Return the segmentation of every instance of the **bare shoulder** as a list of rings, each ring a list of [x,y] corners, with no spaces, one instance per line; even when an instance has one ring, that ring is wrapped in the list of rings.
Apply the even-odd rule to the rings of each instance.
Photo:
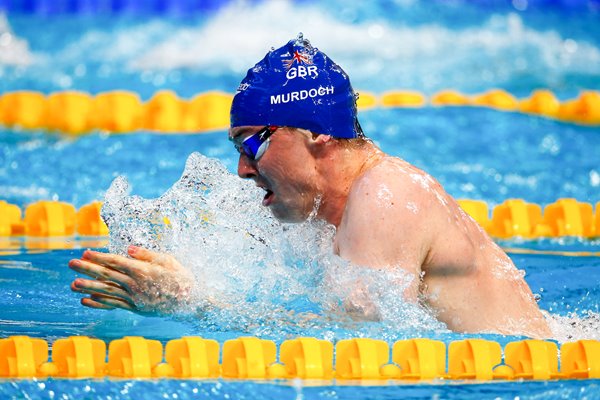
[[[432,204],[430,189],[438,184],[422,171],[399,159],[390,156],[384,158],[356,179],[351,188],[346,206],[338,232],[337,242],[341,256],[345,248],[354,253],[358,249],[371,254],[376,252],[382,263],[392,263],[408,254],[418,263],[428,250],[427,210]]]
[[[428,208],[438,203],[443,203],[447,201],[446,194],[438,182],[428,174],[412,165],[398,158],[387,156],[359,177],[352,185],[348,201],[348,208],[357,205],[370,205],[378,208],[372,211],[380,210],[386,214],[391,208],[396,212],[402,212],[406,211],[414,215],[419,214],[421,210]]]

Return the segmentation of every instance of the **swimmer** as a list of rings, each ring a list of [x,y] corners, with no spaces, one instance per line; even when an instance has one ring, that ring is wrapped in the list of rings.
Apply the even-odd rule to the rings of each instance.
[[[407,301],[424,305],[453,331],[470,333],[487,332],[547,338],[551,333],[529,287],[510,259],[485,232],[430,175],[401,159],[386,154],[364,135],[357,118],[356,97],[345,72],[327,56],[300,36],[278,49],[271,51],[251,69],[241,83],[233,100],[229,138],[239,152],[238,176],[252,180],[266,192],[262,202],[278,220],[286,222],[302,222],[312,214],[336,227],[333,249],[338,255],[356,265],[382,270],[401,269],[413,277],[404,294]],[[128,251],[129,257],[86,251],[81,259],[71,260],[69,267],[94,279],[76,278],[70,287],[75,291],[91,296],[81,300],[84,306],[103,309],[121,308],[142,313],[155,313],[159,310],[175,310],[187,302],[193,282],[192,275],[171,256],[131,246]],[[353,315],[360,313],[366,318],[377,318],[377,310],[362,296],[358,295],[347,299],[346,309]]]

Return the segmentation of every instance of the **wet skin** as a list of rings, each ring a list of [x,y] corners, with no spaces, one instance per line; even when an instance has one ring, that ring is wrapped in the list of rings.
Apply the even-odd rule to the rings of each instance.
[[[258,162],[240,153],[238,172],[240,177],[253,180],[266,192],[262,201],[278,219],[288,222],[304,221],[316,208],[316,217],[334,225],[337,229],[334,245],[335,252],[353,264],[375,269],[401,269],[413,278],[403,292],[407,301],[424,303],[452,330],[463,332],[492,332],[549,338],[551,332],[526,283],[509,258],[472,219],[468,217],[436,181],[424,172],[397,158],[388,156],[369,142],[357,148],[344,147],[327,135],[312,135],[308,132],[281,127],[271,138],[270,146]],[[91,296],[82,300],[83,305],[94,308],[121,308],[144,313],[168,313],[189,302],[189,290],[193,283],[191,274],[170,256],[130,247],[129,257],[86,251],[81,260],[72,260],[68,266],[92,279],[77,278],[71,289]],[[377,311],[368,299],[348,299],[349,311],[359,311],[367,317],[377,317]],[[230,131],[230,139],[238,145],[245,138],[263,127],[237,127]]]
[[[287,136],[285,132],[272,139],[271,147],[257,163],[241,153],[237,172],[241,177],[252,179],[260,186],[268,182],[267,188],[274,191],[269,207],[278,218],[292,220],[298,215],[304,218],[311,212],[316,198],[321,199],[317,217],[335,225],[337,229],[334,245],[335,253],[356,265],[381,269],[402,269],[414,277],[403,294],[408,301],[425,303],[450,329],[463,332],[494,332],[547,338],[551,333],[530,289],[510,259],[491,239],[457,204],[432,177],[401,159],[388,156],[371,144],[358,149],[341,148],[322,135],[312,139],[298,134]],[[364,315],[378,312],[364,299],[358,286],[356,300],[349,298],[352,311],[362,310]],[[260,128],[254,127],[231,129],[230,138],[238,142]],[[304,202],[295,204],[287,198],[294,198],[295,188],[301,187]],[[289,178],[299,174],[307,178],[297,183]],[[304,162],[291,158],[299,154],[304,158]]]
[[[335,243],[340,256],[356,264],[377,268],[401,268],[415,277],[405,291],[405,297],[412,302],[423,302],[443,322],[452,330],[463,332],[493,332],[507,334],[518,334],[541,338],[549,337],[551,333],[530,289],[510,259],[470,217],[460,208],[455,200],[444,191],[440,184],[424,172],[397,158],[385,156],[357,179],[351,188],[344,214],[338,228]]]
[[[154,315],[174,313],[189,303],[194,280],[193,275],[171,256],[167,254],[153,252],[149,250],[134,246],[129,246],[128,251],[129,257],[87,250],[83,254],[81,259],[74,259],[69,262],[69,267],[75,271],[87,275],[93,279],[76,278],[71,285],[71,289],[75,292],[86,294],[90,296],[81,300],[82,305],[93,308],[106,309],[120,308],[142,314]]]

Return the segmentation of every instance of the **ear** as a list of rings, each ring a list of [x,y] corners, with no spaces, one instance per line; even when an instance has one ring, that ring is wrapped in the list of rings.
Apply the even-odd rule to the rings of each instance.
[[[324,134],[313,135],[313,136],[310,140],[309,148],[312,150],[310,150],[316,157],[321,157],[328,153],[333,148],[327,144],[333,143],[332,136]]]
[[[331,141],[332,140],[332,136],[323,134],[319,134],[314,138],[314,142],[317,144],[325,144]]]

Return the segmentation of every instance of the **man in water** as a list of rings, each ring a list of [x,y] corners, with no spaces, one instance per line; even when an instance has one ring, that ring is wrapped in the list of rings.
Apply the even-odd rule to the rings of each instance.
[[[238,174],[242,178],[251,179],[266,192],[262,202],[279,221],[298,222],[306,220],[311,214],[335,226],[334,252],[354,264],[383,271],[401,269],[411,277],[404,291],[406,301],[425,305],[452,330],[463,332],[493,332],[542,338],[551,335],[548,325],[524,279],[509,258],[471,218],[463,212],[455,200],[431,176],[402,160],[385,154],[364,136],[357,119],[356,96],[344,71],[323,53],[301,37],[271,51],[249,71],[239,87],[232,104],[229,137],[239,152]],[[95,279],[75,279],[71,286],[74,291],[91,295],[81,300],[84,306],[104,309],[121,308],[139,312],[165,311],[165,306],[174,310],[188,297],[193,281],[192,275],[171,256],[132,246],[127,250],[130,258],[87,250],[80,259],[70,261],[70,267]],[[368,318],[377,318],[378,313],[357,287],[346,303],[346,309],[354,314],[359,313]]]

